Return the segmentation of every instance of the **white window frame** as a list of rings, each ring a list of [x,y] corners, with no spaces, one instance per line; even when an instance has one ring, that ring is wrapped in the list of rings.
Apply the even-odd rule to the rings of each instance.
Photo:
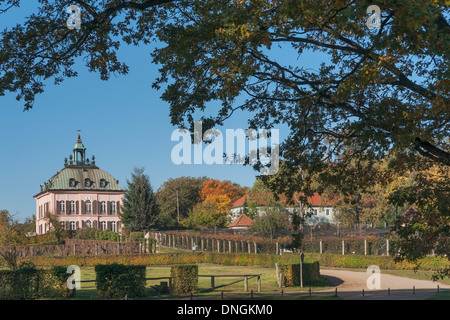
[[[90,200],[87,200],[85,203],[85,213],[87,214],[91,214],[92,212],[92,204]]]
[[[107,205],[106,201],[102,201],[101,203],[100,214],[106,214],[107,210]]]
[[[69,213],[71,214],[75,214],[76,212],[76,202],[74,201],[70,201],[70,209]]]

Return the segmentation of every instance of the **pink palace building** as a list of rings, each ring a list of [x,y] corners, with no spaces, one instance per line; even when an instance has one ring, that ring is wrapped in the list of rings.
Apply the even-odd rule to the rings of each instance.
[[[87,227],[98,229],[107,229],[117,232],[121,232],[122,226],[118,213],[122,203],[124,193],[116,179],[108,173],[96,166],[94,155],[91,160],[86,159],[86,149],[83,144],[80,136],[78,133],[77,141],[69,160],[65,159],[65,167],[59,171],[41,186],[41,192],[33,197],[36,199],[36,233],[40,235],[49,231],[51,227],[47,217],[49,213],[57,216],[61,225],[67,230],[74,230]]]

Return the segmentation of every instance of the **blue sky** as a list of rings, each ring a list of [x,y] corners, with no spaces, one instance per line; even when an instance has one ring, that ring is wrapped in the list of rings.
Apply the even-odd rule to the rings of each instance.
[[[78,65],[79,77],[66,80],[60,85],[56,86],[49,82],[43,94],[38,95],[33,110],[23,112],[23,103],[16,101],[14,92],[0,98],[0,153],[0,209],[7,209],[18,218],[22,220],[35,214],[35,201],[33,197],[40,191],[40,185],[64,167],[64,158],[71,154],[76,141],[77,130],[81,130],[81,135],[89,158],[95,154],[97,165],[114,176],[124,188],[134,166],[145,168],[154,189],[158,189],[167,179],[183,176],[205,176],[222,180],[230,180],[244,186],[252,186],[258,172],[249,167],[238,165],[174,165],[171,160],[171,150],[177,143],[171,141],[171,135],[175,128],[170,124],[169,105],[159,98],[162,92],[151,88],[152,81],[159,75],[156,65],[152,64],[150,54],[152,47],[134,47],[124,45],[119,52],[119,57],[129,65],[131,71],[125,76],[113,76],[107,81],[100,80],[98,74],[88,72],[82,63]],[[21,21],[19,17],[30,11],[28,6],[1,16],[0,28],[3,29]],[[221,130],[242,128],[247,129],[247,115],[236,113]],[[281,140],[287,133],[280,127]],[[315,55],[314,64],[320,62]]]

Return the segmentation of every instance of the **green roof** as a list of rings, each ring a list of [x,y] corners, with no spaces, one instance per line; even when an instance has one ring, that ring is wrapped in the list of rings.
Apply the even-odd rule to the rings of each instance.
[[[41,186],[41,193],[58,190],[69,191],[123,191],[120,187],[118,181],[111,175],[105,171],[100,169],[94,165],[76,166],[75,165],[71,166],[69,165],[57,173]]]

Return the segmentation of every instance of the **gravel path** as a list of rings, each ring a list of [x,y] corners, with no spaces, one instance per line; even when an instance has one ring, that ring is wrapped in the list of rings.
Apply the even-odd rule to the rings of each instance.
[[[321,269],[320,270],[321,275],[329,278],[333,287],[333,292],[337,287],[338,295],[345,299],[372,299],[395,300],[422,300],[430,297],[437,292],[439,284],[439,290],[450,290],[450,285],[446,285],[428,280],[419,280],[387,274],[383,274],[382,269],[379,274],[379,289],[368,289],[367,281],[371,274],[364,272],[334,269]]]

